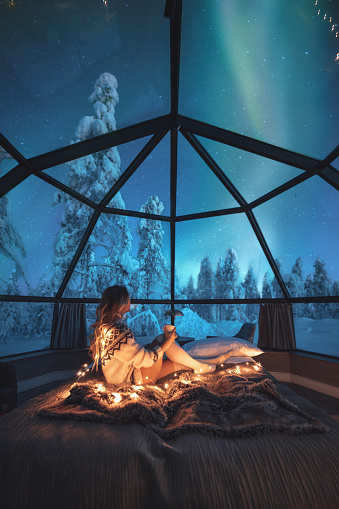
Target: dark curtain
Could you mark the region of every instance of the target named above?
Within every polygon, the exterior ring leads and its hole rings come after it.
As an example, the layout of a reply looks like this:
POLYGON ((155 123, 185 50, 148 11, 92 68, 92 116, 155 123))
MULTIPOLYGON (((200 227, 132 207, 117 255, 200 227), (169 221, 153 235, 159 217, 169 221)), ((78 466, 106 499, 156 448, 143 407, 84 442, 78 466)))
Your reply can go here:
POLYGON ((293 315, 291 305, 286 303, 274 303, 270 304, 260 304, 259 323, 259 332, 258 347, 263 348, 271 348, 283 350, 296 349, 293 315))
POLYGON ((84 303, 62 303, 58 310, 53 329, 51 344, 51 348, 67 349, 76 348, 81 348, 86 347, 87 330, 86 321, 86 308, 84 303))

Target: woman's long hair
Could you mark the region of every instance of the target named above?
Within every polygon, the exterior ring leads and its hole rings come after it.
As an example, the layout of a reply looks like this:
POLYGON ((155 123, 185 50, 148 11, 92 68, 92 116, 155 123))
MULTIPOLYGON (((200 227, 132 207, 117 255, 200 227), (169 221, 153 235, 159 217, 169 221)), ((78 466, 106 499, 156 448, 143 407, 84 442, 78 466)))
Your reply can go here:
POLYGON ((89 353, 93 360, 94 361, 92 369, 96 368, 97 370, 100 357, 101 345, 105 340, 107 333, 122 316, 121 311, 128 303, 129 299, 129 295, 126 288, 118 285, 110 286, 103 292, 101 300, 96 310, 96 315, 97 319, 95 323, 90 326, 94 330, 90 336, 90 344, 89 353))

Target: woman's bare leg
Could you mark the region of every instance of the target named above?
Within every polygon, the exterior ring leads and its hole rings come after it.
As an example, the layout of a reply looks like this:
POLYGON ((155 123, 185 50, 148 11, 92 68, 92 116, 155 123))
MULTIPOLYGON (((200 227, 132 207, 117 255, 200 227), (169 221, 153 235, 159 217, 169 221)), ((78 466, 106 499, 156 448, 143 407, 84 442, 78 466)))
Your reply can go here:
MULTIPOLYGON (((162 355, 151 367, 147 368, 141 368, 143 383, 147 383, 151 380, 154 384, 161 378, 173 373, 178 370, 178 363, 177 365, 169 359, 163 359, 162 355)), ((149 346, 151 347, 160 346, 164 339, 164 335, 162 334, 157 336, 149 346)), ((180 365, 180 369, 187 369, 189 372, 191 369, 180 365)))
POLYGON ((167 359, 163 360, 162 356, 159 360, 154 363, 152 367, 146 368, 141 368, 143 383, 156 383, 158 379, 162 378, 170 374, 175 372, 175 368, 174 363, 167 359))

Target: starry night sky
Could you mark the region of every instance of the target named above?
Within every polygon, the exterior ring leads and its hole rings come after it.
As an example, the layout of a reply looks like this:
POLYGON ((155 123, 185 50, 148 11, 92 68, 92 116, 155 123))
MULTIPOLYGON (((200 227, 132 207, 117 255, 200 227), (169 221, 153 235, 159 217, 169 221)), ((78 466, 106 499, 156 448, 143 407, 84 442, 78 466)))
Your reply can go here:
MULTIPOLYGON (((339 119, 338 85, 339 61, 335 60, 339 47, 339 41, 331 27, 339 21, 339 1, 303 0, 252 1, 184 0, 179 113, 264 141, 317 158, 323 158, 338 145, 339 119)), ((67 145, 72 141, 80 117, 93 114, 88 99, 101 72, 109 72, 117 77, 120 101, 116 108, 117 128, 168 113, 170 109, 169 71, 169 21, 163 17, 164 1, 152 1, 84 0, 46 2, 35 0, 29 3, 16 0, 10 9, 4 1, 0 7, 2 24, 0 33, 2 80, 0 84, 1 105, 0 130, 26 158, 67 145)), ((312 266, 317 257, 323 257, 331 281, 339 280, 337 227, 339 218, 338 192, 321 179, 315 177, 253 210, 274 257, 281 259, 283 272, 289 272, 296 258, 302 256, 304 263, 304 276, 313 271, 312 266)), ((185 283, 190 274, 197 276, 201 259, 209 253, 214 266, 230 247, 237 251, 243 276, 252 262, 259 282, 269 266, 244 215, 233 215, 177 224, 177 268, 180 281, 185 283)), ((59 227, 61 206, 51 207, 54 188, 32 176, 11 192, 13 222, 24 240, 28 255, 26 261, 28 278, 33 286, 48 269, 51 260, 54 237, 59 227)), ((200 140, 249 203, 299 174, 299 170, 207 140, 200 140)), ((237 206, 238 205, 180 134, 178 154, 178 191, 177 214, 186 214, 237 206)), ((167 135, 121 191, 127 209, 138 210, 150 195, 158 195, 165 205, 164 214, 169 216, 169 139, 167 135)), ((144 139, 119 147, 123 171, 148 140, 144 139)), ((57 167, 46 172, 67 183, 67 168, 57 167)), ((2 259, 0 278, 6 279, 13 264, 2 259)), ((165 224, 164 251, 169 258, 169 227, 165 224)), ((13 166, 6 160, 0 168, 4 173, 13 166)), ((133 250, 136 254, 137 240, 134 232, 133 250)))

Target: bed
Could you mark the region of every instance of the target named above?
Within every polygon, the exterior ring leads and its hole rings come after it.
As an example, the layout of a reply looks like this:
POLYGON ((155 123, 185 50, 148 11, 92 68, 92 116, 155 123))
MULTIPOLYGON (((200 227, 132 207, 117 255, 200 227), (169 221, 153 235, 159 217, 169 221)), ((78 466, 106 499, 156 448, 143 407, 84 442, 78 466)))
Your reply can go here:
POLYGON ((154 386, 110 387, 99 376, 78 377, 39 397, 0 418, 0 488, 2 509, 175 509, 266 509, 339 509, 339 423, 273 378, 255 359, 248 357, 247 361, 231 362, 219 367, 216 372, 203 375, 195 373, 177 373, 154 386))

